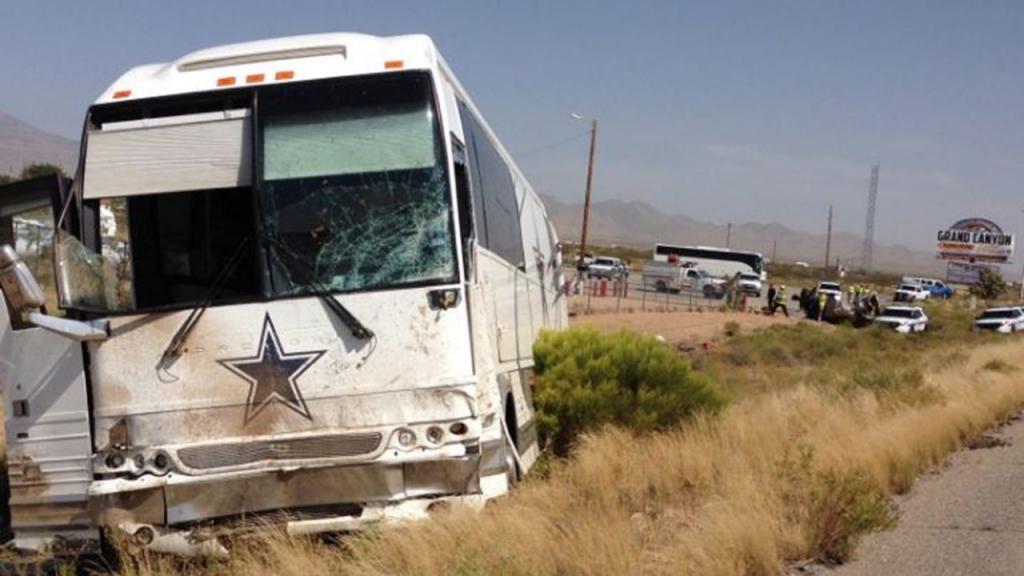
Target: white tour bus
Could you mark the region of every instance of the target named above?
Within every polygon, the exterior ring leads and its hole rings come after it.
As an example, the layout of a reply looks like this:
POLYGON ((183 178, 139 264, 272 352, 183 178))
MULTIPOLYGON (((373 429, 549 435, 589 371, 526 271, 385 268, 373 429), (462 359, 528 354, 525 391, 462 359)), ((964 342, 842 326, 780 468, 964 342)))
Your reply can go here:
POLYGON ((696 268, 705 269, 713 276, 730 278, 739 273, 753 273, 759 275, 762 282, 767 281, 766 261, 762 254, 757 252, 731 250, 724 248, 697 246, 679 246, 659 243, 654 245, 653 260, 658 261, 676 260, 681 263, 692 262, 696 268))
POLYGON ((558 241, 543 206, 427 36, 381 38, 357 34, 322 34, 203 49, 170 63, 138 67, 119 77, 87 112, 76 178, 42 177, 0 191, 0 270, 5 306, 0 306, 0 368, 6 412, 6 442, 15 546, 94 548, 105 528, 124 532, 140 546, 166 551, 222 553, 218 536, 245 522, 284 522, 291 533, 350 530, 378 520, 422 515, 436 502, 478 503, 506 491, 538 457, 531 389, 533 344, 539 331, 568 326, 558 241), (56 230, 50 262, 17 253, 10 222, 18 214, 49 215, 56 230))

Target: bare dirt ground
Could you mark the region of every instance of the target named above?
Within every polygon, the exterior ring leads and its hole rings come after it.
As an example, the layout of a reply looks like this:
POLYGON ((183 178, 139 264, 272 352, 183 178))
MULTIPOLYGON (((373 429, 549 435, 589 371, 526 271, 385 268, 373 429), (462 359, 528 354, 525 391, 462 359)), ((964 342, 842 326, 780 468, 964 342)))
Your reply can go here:
POLYGON ((796 323, 800 321, 792 309, 789 319, 780 314, 768 316, 751 312, 690 311, 684 310, 660 311, 642 311, 623 307, 621 312, 615 313, 614 299, 607 299, 599 310, 592 305, 593 314, 578 314, 570 317, 570 326, 592 326, 604 332, 613 332, 620 329, 627 329, 645 333, 660 335, 667 341, 674 344, 682 342, 699 343, 712 341, 723 336, 725 325, 730 322, 735 322, 739 327, 741 332, 748 332, 760 328, 776 324, 796 323))

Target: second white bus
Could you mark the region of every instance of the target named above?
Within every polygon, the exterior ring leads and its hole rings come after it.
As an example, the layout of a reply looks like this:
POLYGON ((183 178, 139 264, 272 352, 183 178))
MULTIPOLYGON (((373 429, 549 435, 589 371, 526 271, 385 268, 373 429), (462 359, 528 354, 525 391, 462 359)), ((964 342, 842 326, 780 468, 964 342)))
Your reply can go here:
POLYGON ((670 261, 675 260, 681 263, 693 262, 695 267, 707 270, 712 276, 730 278, 739 273, 753 273, 759 275, 762 281, 767 281, 766 261, 762 254, 758 252, 732 250, 725 248, 698 246, 682 246, 658 243, 654 245, 653 260, 658 261, 670 261))

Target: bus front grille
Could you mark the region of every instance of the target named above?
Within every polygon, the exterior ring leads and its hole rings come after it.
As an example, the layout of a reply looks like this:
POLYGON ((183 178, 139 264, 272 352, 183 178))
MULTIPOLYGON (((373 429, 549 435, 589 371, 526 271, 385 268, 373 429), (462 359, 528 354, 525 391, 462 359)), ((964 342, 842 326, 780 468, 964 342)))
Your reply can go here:
POLYGON ((302 438, 263 440, 194 446, 178 450, 177 455, 183 465, 193 469, 208 469, 240 466, 265 461, 281 461, 360 456, 373 453, 380 445, 383 436, 379 433, 360 433, 302 438))

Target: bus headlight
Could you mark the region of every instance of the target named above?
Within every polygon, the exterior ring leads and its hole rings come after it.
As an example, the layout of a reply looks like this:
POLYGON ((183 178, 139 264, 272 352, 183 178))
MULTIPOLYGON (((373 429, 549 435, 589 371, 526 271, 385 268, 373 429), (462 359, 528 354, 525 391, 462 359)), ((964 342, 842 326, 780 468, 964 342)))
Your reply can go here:
POLYGON ((114 470, 119 468, 124 465, 125 459, 124 455, 118 452, 110 453, 105 459, 104 464, 108 469, 114 470))
POLYGON ((411 430, 407 429, 402 429, 398 434, 398 442, 401 447, 406 448, 410 448, 414 446, 416 442, 416 437, 415 433, 411 430))
POLYGON ((163 452, 158 452, 151 460, 153 472, 159 475, 163 475, 170 471, 171 462, 169 456, 163 452))
POLYGON ((432 426, 427 429, 426 436, 427 441, 432 444, 439 444, 443 441, 444 437, 444 432, 442 428, 438 426, 432 426))

